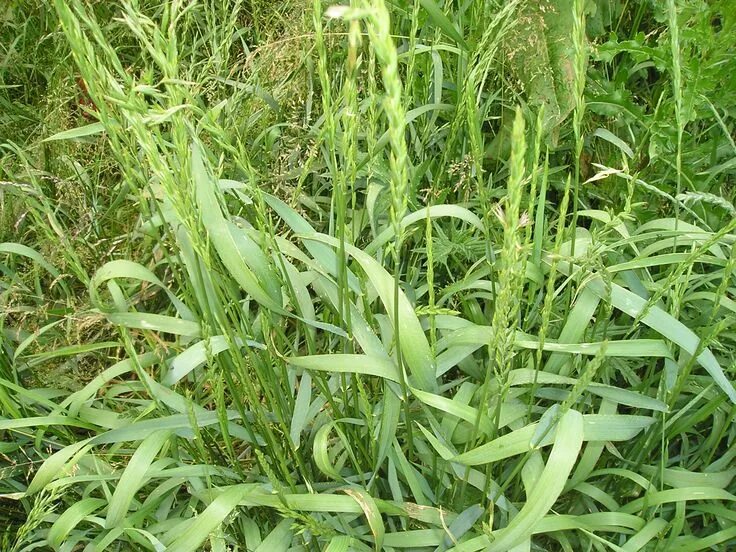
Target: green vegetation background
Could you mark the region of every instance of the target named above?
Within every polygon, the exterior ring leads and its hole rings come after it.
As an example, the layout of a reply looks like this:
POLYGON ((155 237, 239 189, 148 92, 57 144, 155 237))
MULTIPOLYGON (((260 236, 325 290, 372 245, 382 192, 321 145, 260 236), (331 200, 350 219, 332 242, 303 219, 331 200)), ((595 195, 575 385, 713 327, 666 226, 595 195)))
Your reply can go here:
POLYGON ((736 545, 736 390, 736 219, 735 196, 736 14, 732 0, 565 0, 521 1, 353 0, 350 5, 252 0, 147 1, 11 0, 0 7, 0 550, 154 550, 517 550, 728 550, 736 545))

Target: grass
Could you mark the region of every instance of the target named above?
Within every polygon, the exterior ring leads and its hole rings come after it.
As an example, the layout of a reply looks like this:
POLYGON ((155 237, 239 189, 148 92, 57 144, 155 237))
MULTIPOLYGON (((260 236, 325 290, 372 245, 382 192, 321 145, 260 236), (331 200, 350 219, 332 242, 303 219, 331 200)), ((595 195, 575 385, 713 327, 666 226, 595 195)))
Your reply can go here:
POLYGON ((457 2, 356 0, 348 4, 207 0, 196 2, 15 0, 0 10, 0 477, 0 550, 34 550, 441 550, 727 550, 736 545, 735 269, 736 265, 733 14, 728 1, 636 3, 623 1, 457 2))

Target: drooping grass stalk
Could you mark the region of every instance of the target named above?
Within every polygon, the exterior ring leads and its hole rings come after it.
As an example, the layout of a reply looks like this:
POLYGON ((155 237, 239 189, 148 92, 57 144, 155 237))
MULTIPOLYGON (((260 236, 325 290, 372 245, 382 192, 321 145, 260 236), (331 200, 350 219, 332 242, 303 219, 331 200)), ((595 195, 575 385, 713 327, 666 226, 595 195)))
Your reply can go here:
MULTIPOLYGON (((544 162, 542 166, 542 180, 538 196, 536 190, 539 177, 539 160, 541 153, 541 141, 543 133, 544 113, 544 106, 542 105, 537 115, 534 150, 534 155, 529 198, 530 205, 529 216, 529 224, 527 228, 525 240, 528 245, 531 241, 531 265, 541 270, 542 266, 541 257, 545 223, 546 195, 549 165, 548 152, 546 153, 544 162)), ((537 384, 538 373, 542 370, 542 347, 540 339, 540 347, 536 352, 534 363, 535 372, 528 403, 528 414, 531 416, 537 384)), ((525 319, 526 323, 530 326, 530 319, 536 319, 538 314, 535 309, 538 303, 535 297, 540 287, 535 282, 530 282, 527 298, 529 310, 526 314, 525 319)))
MULTIPOLYGON (((573 34, 574 58, 573 62, 574 72, 574 89, 573 130, 575 143, 573 184, 574 188, 573 207, 573 215, 571 225, 574 233, 577 226, 578 214, 578 206, 581 183, 580 178, 580 165, 584 142, 582 125, 586 107, 585 96, 587 53, 585 6, 585 0, 574 0, 573 9, 574 13, 573 22, 573 34)), ((571 257, 575 255, 575 240, 574 235, 571 250, 571 257)))
MULTIPOLYGON (((529 204, 526 214, 525 244, 532 244, 530 253, 532 266, 539 266, 541 253, 541 234, 537 236, 536 221, 540 220, 543 227, 544 217, 546 186, 546 182, 543 182, 539 197, 537 191, 539 182, 541 147, 543 136, 544 112, 544 105, 542 104, 537 114, 534 137, 534 143, 528 200, 529 204), (542 214, 540 219, 539 215, 540 210, 542 214)), ((530 308, 534 303, 534 297, 539 287, 532 281, 527 294, 527 302, 530 308)), ((531 313, 527 311, 523 318, 528 322, 531 313)), ((546 165, 543 165, 543 173, 546 169, 546 165)), ((537 230, 541 233, 544 229, 537 230)))
POLYGON ((494 423, 498 425, 498 417, 506 389, 508 374, 512 367, 514 343, 524 276, 523 266, 524 260, 523 242, 521 238, 521 207, 525 175, 526 142, 524 133, 525 127, 523 115, 520 108, 517 108, 512 131, 512 147, 506 196, 503 207, 499 206, 496 213, 503 227, 503 244, 498 261, 500 265, 497 282, 499 289, 497 293, 492 322, 492 340, 489 344, 490 363, 485 378, 481 405, 487 405, 492 373, 496 377, 501 394, 497 403, 497 409, 494 423))
MULTIPOLYGON (((369 186, 374 183, 376 157, 378 152, 376 151, 379 132, 379 119, 380 115, 378 107, 378 99, 379 95, 376 79, 376 55, 373 48, 368 48, 368 58, 366 71, 367 75, 366 98, 368 104, 366 122, 367 122, 365 131, 366 155, 368 159, 366 167, 366 181, 369 186)), ((374 237, 377 233, 376 222, 372 216, 369 223, 374 237)))
MULTIPOLYGON (((146 176, 129 152, 134 150, 134 143, 130 136, 123 132, 121 124, 110 106, 128 102, 134 98, 125 98, 120 88, 120 81, 126 85, 131 85, 130 76, 124 70, 118 57, 111 48, 105 48, 106 41, 102 32, 97 23, 86 14, 78 2, 69 2, 55 1, 54 5, 67 40, 88 92, 97 107, 97 117, 109 133, 109 143, 114 156, 119 162, 127 186, 135 185, 132 193, 139 193, 146 180, 146 176), (93 42, 82 29, 82 22, 92 35, 93 42), (114 73, 107 69, 108 64, 112 66, 114 73)), ((147 202, 141 200, 141 206, 147 209, 147 202)))
MULTIPOLYGON (((343 93, 344 105, 342 111, 343 150, 344 168, 341 172, 341 184, 337 199, 340 205, 338 212, 338 234, 342 251, 339 255, 338 301, 342 301, 341 318, 350 339, 345 340, 343 350, 349 353, 354 352, 352 337, 351 312, 352 299, 348 284, 348 264, 345 250, 346 232, 348 228, 346 213, 349 200, 352 216, 352 229, 350 239, 351 243, 357 233, 356 226, 356 189, 358 153, 358 134, 360 123, 357 83, 359 73, 361 33, 360 21, 356 19, 349 22, 347 67, 346 77, 343 84, 343 93)), ((359 392, 361 375, 352 375, 351 396, 354 412, 361 413, 359 392)), ((364 444, 358 437, 356 441, 361 449, 364 444)), ((366 426, 371 422, 364 415, 366 426)), ((364 451, 363 457, 367 459, 370 455, 364 451)))
POLYGON ((411 21, 408 46, 409 50, 409 56, 407 64, 406 79, 408 95, 411 96, 413 92, 412 88, 415 84, 417 79, 415 73, 417 36, 419 24, 419 14, 420 4, 419 0, 413 0, 412 10, 410 19, 411 21))
POLYGON ((342 219, 341 249, 343 265, 340 266, 341 273, 339 286, 345 288, 341 295, 344 304, 341 308, 347 332, 351 334, 350 308, 351 298, 347 284, 347 264, 344 251, 345 243, 345 228, 347 224, 345 217, 345 209, 349 195, 351 210, 355 220, 357 167, 358 145, 358 133, 360 125, 360 115, 358 103, 357 82, 359 70, 359 63, 361 35, 360 22, 352 19, 349 23, 348 46, 347 73, 343 86, 344 106, 342 113, 342 124, 344 140, 344 188, 341 195, 338 199, 343 205, 341 211, 342 219))
MULTIPOLYGON (((333 110, 332 85, 329 73, 327 50, 325 42, 322 21, 323 14, 321 0, 315 0, 313 6, 313 22, 315 29, 315 45, 318 56, 317 72, 319 77, 324 121, 321 135, 323 139, 332 182, 331 209, 331 222, 334 226, 334 232, 339 241, 337 256, 337 268, 338 317, 341 324, 349 317, 349 310, 350 298, 348 293, 347 276, 347 257, 345 249, 346 237, 346 174, 345 170, 339 170, 337 152, 338 148, 337 129, 337 121, 333 110)), ((340 374, 343 405, 349 405, 348 395, 348 377, 344 374, 340 374)), ((347 350, 349 346, 347 342, 343 342, 343 349, 347 350)))
MULTIPOLYGON (((676 152, 675 164, 676 168, 676 199, 681 195, 682 163, 682 144, 684 128, 684 124, 682 112, 682 78, 679 36, 679 27, 675 0, 668 0, 667 4, 668 26, 670 34, 670 47, 672 59, 672 86, 674 101, 676 128, 677 133, 676 152)), ((680 204, 678 200, 675 204, 675 231, 677 231, 680 217, 680 204)), ((677 243, 677 239, 675 236, 674 249, 676 249, 677 243)))
POLYGON ((53 514, 57 507, 58 496, 63 493, 63 488, 52 488, 54 489, 45 490, 34 497, 31 510, 28 513, 26 520, 18 529, 14 537, 13 543, 8 550, 11 552, 18 552, 24 549, 23 545, 28 535, 35 529, 40 526, 46 516, 53 514))
POLYGON ((514 16, 520 4, 519 0, 513 0, 506 3, 496 14, 491 22, 483 29, 483 33, 474 50, 466 55, 468 61, 460 66, 465 70, 458 71, 458 96, 456 112, 452 120, 448 138, 439 167, 439 172, 436 184, 439 189, 433 190, 442 202, 448 194, 448 190, 454 188, 454 183, 447 183, 447 169, 453 157, 457 155, 458 147, 464 137, 463 130, 468 125, 468 138, 471 143, 471 155, 478 182, 483 182, 478 165, 482 157, 477 150, 482 147, 482 134, 478 136, 482 123, 478 107, 481 102, 486 81, 489 77, 493 64, 501 50, 503 39, 515 23, 514 16))
POLYGON ((371 4, 372 9, 367 28, 372 47, 381 66, 385 95, 383 100, 384 114, 387 120, 391 152, 389 156, 390 182, 390 198, 389 219, 395 235, 394 239, 389 245, 393 261, 394 279, 394 337, 395 351, 404 399, 403 403, 406 417, 406 425, 410 457, 413 450, 413 430, 409 412, 408 389, 401 349, 400 321, 399 316, 399 300, 401 272, 401 252, 404 236, 404 231, 401 222, 407 210, 409 197, 408 174, 409 161, 405 135, 406 120, 401 81, 398 72, 398 61, 396 48, 391 37, 390 17, 384 0, 372 0, 371 4))
POLYGON ((549 271, 546 277, 546 283, 538 333, 539 347, 537 350, 536 363, 539 367, 542 365, 543 348, 548 334, 552 312, 554 307, 555 289, 555 284, 563 241, 565 236, 567 211, 568 211, 572 178, 568 175, 559 209, 553 246, 548 259, 549 267, 549 271))
MULTIPOLYGON (((484 379, 479 390, 479 398, 476 417, 473 426, 470 443, 477 444, 481 418, 486 411, 489 403, 493 378, 499 391, 495 404, 495 410, 491 420, 492 425, 490 438, 494 439, 500 426, 500 412, 507 392, 508 375, 513 366, 515 339, 524 279, 523 262, 524 257, 520 213, 523 191, 525 168, 526 142, 524 134, 524 120, 521 109, 517 107, 512 133, 512 149, 507 187, 507 193, 503 207, 497 205, 496 214, 503 228, 503 245, 497 261, 499 266, 495 283, 498 289, 495 295, 493 317, 491 323, 491 339, 488 345, 489 356, 484 379)), ((491 480, 490 465, 486 471, 484 497, 488 494, 491 480)))
MULTIPOLYGON (((199 230, 190 189, 179 184, 189 180, 189 166, 172 161, 173 156, 180 160, 188 158, 190 131, 185 120, 176 113, 172 118, 172 134, 175 149, 170 159, 160 145, 165 141, 158 129, 151 130, 147 123, 148 108, 143 100, 134 97, 126 99, 129 103, 119 103, 132 131, 130 135, 134 137, 153 173, 165 192, 167 199, 188 231, 194 250, 206 261, 208 273, 218 264, 212 257, 207 240, 199 230), (177 167, 178 171, 172 171, 170 167, 177 167)), ((269 415, 261 405, 264 394, 282 428, 288 434, 289 404, 284 399, 292 395, 281 386, 288 381, 283 377, 279 378, 282 384, 278 384, 271 365, 249 348, 247 365, 241 353, 220 355, 219 361, 225 365, 224 374, 235 406, 244 420, 252 413, 255 417, 255 425, 268 444, 283 481, 294 489, 294 480, 288 465, 290 455, 299 465, 303 463, 292 447, 283 448, 274 433, 269 415), (241 394, 245 395, 247 401, 240 401, 241 394), (246 402, 252 410, 246 411, 246 402)), ((217 304, 226 306, 224 313, 209 321, 217 324, 219 332, 224 333, 237 352, 236 344, 253 336, 253 329, 234 306, 239 304, 240 298, 231 282, 213 283, 212 291, 217 304)), ((157 55, 177 48, 172 36, 174 32, 168 24, 170 42, 166 44, 167 34, 154 34, 155 46, 150 46, 162 71, 174 80, 177 75, 177 55, 157 55)), ((167 98, 175 109, 186 98, 186 92, 173 81, 167 87, 167 98)), ((103 51, 111 59, 118 59, 92 20, 86 20, 103 51)), ((127 21, 141 38, 146 36, 138 12, 129 12, 127 21)), ((79 52, 79 64, 84 67, 94 66, 94 49, 87 48, 79 52)), ((67 13, 68 27, 84 45, 84 39, 76 19, 67 13)), ((136 161, 128 160, 129 152, 139 148, 121 146, 122 163, 130 167, 141 165, 136 161)), ((113 120, 107 130, 112 137, 116 136, 119 128, 113 120)), ((261 320, 267 329, 270 324, 268 313, 263 313, 261 320)), ((174 22, 175 16, 169 15, 168 22, 174 22)), ((149 389, 148 393, 155 399, 155 394, 149 389)), ((134 354, 132 343, 128 349, 134 354)))
POLYGON ((340 244, 338 250, 338 312, 340 320, 344 320, 345 312, 345 302, 343 298, 347 285, 345 241, 345 176, 343 172, 338 170, 337 153, 338 146, 336 134, 336 122, 333 107, 331 84, 322 18, 323 14, 321 0, 314 0, 313 7, 313 22, 315 30, 315 48, 317 52, 317 69, 321 90, 321 97, 324 121, 321 135, 325 145, 333 187, 332 200, 332 208, 336 215, 335 228, 340 244))

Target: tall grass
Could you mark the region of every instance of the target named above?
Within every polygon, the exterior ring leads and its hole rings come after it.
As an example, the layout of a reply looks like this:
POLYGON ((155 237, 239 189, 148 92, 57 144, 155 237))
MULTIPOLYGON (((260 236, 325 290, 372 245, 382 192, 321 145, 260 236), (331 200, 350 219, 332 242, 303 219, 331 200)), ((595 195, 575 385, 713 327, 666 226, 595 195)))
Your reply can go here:
POLYGON ((63 124, 40 112, 44 124, 34 131, 24 116, 52 93, 39 84, 18 96, 15 86, 34 75, 0 65, 6 115, 2 148, 0 423, 0 510, 2 550, 678 550, 729 549, 736 541, 734 518, 736 455, 733 322, 736 245, 732 184, 732 99, 705 80, 698 85, 675 45, 699 32, 711 46, 706 55, 724 65, 730 60, 723 34, 734 31, 724 3, 705 15, 721 17, 717 33, 687 6, 643 7, 632 15, 617 2, 592 13, 582 1, 473 4, 355 0, 342 6, 213 1, 195 3, 117 2, 101 5, 59 0, 43 3, 43 17, 21 2, 8 8, 2 36, 20 33, 5 56, 25 56, 66 99, 63 124), (51 67, 32 45, 38 35, 54 42, 64 61, 51 67), (518 61, 538 48, 533 74, 525 75, 518 61), (619 34, 595 49, 596 25, 619 34), (79 216, 82 204, 95 206, 90 222, 79 216), (662 62, 673 70, 639 78, 662 62))

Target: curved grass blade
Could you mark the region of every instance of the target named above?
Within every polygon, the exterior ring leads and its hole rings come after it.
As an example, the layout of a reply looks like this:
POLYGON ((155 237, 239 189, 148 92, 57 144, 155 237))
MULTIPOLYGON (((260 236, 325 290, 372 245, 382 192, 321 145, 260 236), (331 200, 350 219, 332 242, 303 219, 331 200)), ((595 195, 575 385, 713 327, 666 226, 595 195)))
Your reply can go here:
POLYGON ((107 529, 120 525, 128 511, 135 495, 145 482, 146 472, 155 458, 170 436, 170 431, 157 431, 144 439, 135 451, 118 482, 109 504, 105 525, 107 529))
MULTIPOLYGON (((452 458, 453 462, 471 466, 489 463, 520 454, 533 450, 531 444, 539 424, 534 423, 497 438, 490 442, 452 458)), ((644 429, 654 423, 654 418, 642 416, 589 414, 583 416, 583 440, 588 441, 625 441, 631 439, 644 429)), ((540 447, 549 446, 555 439, 548 433, 536 446, 540 447)))
POLYGON ((657 306, 649 306, 646 300, 613 282, 610 287, 610 295, 607 291, 605 285, 599 278, 588 282, 587 286, 595 293, 604 300, 609 301, 618 309, 635 318, 640 316, 642 322, 692 355, 697 354, 696 360, 703 367, 732 402, 736 404, 736 390, 731 382, 726 376, 717 360, 709 348, 700 349, 700 338, 691 330, 681 322, 657 306), (646 313, 641 317, 646 308, 646 313))
POLYGON ((127 312, 123 313, 110 313, 105 316, 111 323, 129 328, 142 329, 166 333, 188 337, 199 337, 201 333, 199 323, 165 315, 157 314, 133 312, 127 312))
POLYGON ((520 543, 531 536, 535 526, 553 506, 562 492, 580 451, 584 437, 583 415, 574 410, 569 410, 560 419, 554 438, 554 444, 547 463, 535 486, 527 497, 527 501, 516 516, 510 521, 509 525, 493 534, 494 538, 487 550, 491 552, 502 552, 520 543))
POLYGON ((97 122, 91 124, 63 131, 52 135, 42 140, 42 142, 58 141, 63 140, 74 140, 102 133, 106 130, 102 122, 97 122))
POLYGON ((5 253, 18 255, 26 257, 32 260, 49 272, 52 276, 57 277, 59 276, 59 270, 50 263, 39 253, 35 250, 27 246, 17 243, 9 242, 5 242, 0 244, 0 253, 5 253))
POLYGON ((255 552, 285 552, 290 549, 291 542, 293 537, 293 532, 292 527, 294 520, 290 518, 285 518, 279 523, 255 550, 255 552))
MULTIPOLYGON (((398 306, 399 320, 394 320, 394 278, 373 258, 354 246, 346 244, 345 249, 359 264, 370 280, 377 292, 394 326, 399 326, 401 338, 401 348, 403 357, 410 370, 411 376, 416 382, 415 386, 422 390, 433 392, 437 391, 436 371, 428 341, 417 316, 411 304, 404 293, 399 290, 398 297, 398 306)), ((326 243, 334 247, 340 246, 338 240, 324 235, 319 234, 308 236, 302 236, 305 240, 326 243)))
POLYGON ((223 214, 217 198, 216 192, 219 188, 215 180, 210 177, 205 167, 201 149, 197 144, 193 143, 191 148, 192 172, 197 202, 204 226, 213 245, 225 267, 231 276, 249 296, 265 307, 277 312, 283 311, 280 297, 273 297, 264 289, 265 283, 260 282, 243 257, 243 252, 239 247, 223 214))
POLYGON ((75 503, 64 511, 53 524, 49 530, 46 539, 48 543, 54 550, 58 550, 63 542, 75 527, 86 517, 99 509, 107 503, 106 499, 90 498, 85 498, 75 503))
POLYGON ((434 0, 419 0, 422 7, 425 9, 432 20, 447 36, 451 38, 461 47, 465 50, 469 50, 469 47, 467 43, 460 33, 434 0))
POLYGON ((185 306, 167 286, 152 272, 138 263, 126 260, 114 260, 105 264, 97 270, 91 279, 89 285, 90 295, 94 303, 101 305, 102 303, 97 290, 101 284, 109 280, 121 278, 138 280, 150 283, 156 285, 164 291, 182 318, 188 320, 194 320, 195 318, 189 308, 185 306))
POLYGON ((166 552, 196 552, 207 539, 211 533, 217 529, 252 489, 248 484, 228 487, 213 500, 202 513, 192 520, 185 519, 167 532, 161 540, 170 543, 166 552))
POLYGON ((374 499, 365 491, 355 488, 347 488, 343 491, 353 498, 358 503, 366 517, 370 528, 374 538, 375 548, 377 552, 382 550, 385 528, 381 514, 374 499))
POLYGON ((392 360, 383 358, 357 354, 325 354, 297 357, 291 357, 287 359, 288 363, 296 367, 304 369, 338 373, 354 373, 377 376, 396 382, 400 381, 397 367, 392 360))
MULTIPOLYGON (((191 372, 202 365, 207 361, 209 355, 214 356, 228 349, 231 345, 226 336, 222 335, 218 335, 198 342, 188 348, 174 358, 171 362, 169 371, 163 379, 162 383, 169 386, 173 385, 185 377, 191 372)), ((247 340, 244 343, 249 347, 253 347, 264 350, 266 346, 256 341, 247 340)))
MULTIPOLYGON (((420 209, 404 217, 400 223, 400 228, 405 229, 418 222, 424 221, 428 218, 452 217, 457 218, 466 222, 482 232, 484 232, 484 228, 479 218, 474 214, 468 210, 457 205, 435 205, 426 208, 420 209)), ((365 249, 365 253, 369 255, 375 254, 380 248, 391 240, 394 236, 394 230, 393 226, 387 226, 365 249)))

